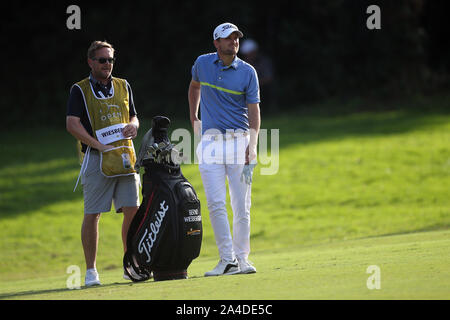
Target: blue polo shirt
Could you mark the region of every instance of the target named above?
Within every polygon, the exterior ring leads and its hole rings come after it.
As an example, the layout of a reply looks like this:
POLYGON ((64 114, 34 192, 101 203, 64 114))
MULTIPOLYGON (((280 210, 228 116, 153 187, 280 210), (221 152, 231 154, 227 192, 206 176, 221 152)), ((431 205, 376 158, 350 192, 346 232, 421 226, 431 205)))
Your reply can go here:
POLYGON ((249 131, 248 112, 247 104, 260 102, 258 77, 256 71, 251 65, 240 59, 236 56, 230 66, 224 66, 217 53, 210 53, 199 56, 192 67, 192 79, 201 83, 201 91, 200 108, 202 124, 202 133, 209 129, 217 129, 224 133, 228 130, 233 129, 233 130, 240 129, 245 131, 249 131))

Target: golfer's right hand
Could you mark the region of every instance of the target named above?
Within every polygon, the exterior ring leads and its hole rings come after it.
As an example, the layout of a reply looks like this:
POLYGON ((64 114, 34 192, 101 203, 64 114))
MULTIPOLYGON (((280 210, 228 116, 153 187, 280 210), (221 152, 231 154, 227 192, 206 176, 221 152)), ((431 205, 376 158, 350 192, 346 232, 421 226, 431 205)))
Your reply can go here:
POLYGON ((202 124, 201 120, 197 119, 191 122, 194 132, 194 136, 201 136, 202 126, 202 124))

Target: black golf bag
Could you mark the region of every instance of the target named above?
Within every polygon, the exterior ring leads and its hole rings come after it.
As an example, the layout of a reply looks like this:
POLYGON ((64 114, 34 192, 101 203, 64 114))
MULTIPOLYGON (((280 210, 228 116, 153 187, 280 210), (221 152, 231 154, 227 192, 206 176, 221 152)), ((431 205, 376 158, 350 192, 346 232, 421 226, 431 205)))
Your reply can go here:
POLYGON ((167 131, 170 122, 168 118, 159 116, 153 118, 152 127, 144 137, 137 159, 136 166, 137 171, 142 165, 145 169, 142 188, 143 200, 129 228, 127 238, 127 251, 124 256, 123 262, 125 271, 131 280, 136 281, 149 280, 152 272, 155 281, 187 278, 187 269, 193 259, 199 256, 202 238, 202 226, 200 202, 193 187, 182 174, 179 164, 173 160, 177 152, 168 138, 167 131))

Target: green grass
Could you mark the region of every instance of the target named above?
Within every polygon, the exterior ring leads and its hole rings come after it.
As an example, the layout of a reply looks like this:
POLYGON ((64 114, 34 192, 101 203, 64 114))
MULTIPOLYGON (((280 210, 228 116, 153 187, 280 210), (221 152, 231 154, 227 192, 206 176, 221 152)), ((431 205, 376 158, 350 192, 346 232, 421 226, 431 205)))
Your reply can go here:
POLYGON ((206 278, 202 277, 204 271, 213 266, 217 261, 212 258, 201 258, 194 261, 189 270, 190 279, 177 281, 132 283, 122 279, 120 270, 106 270, 101 273, 102 286, 75 290, 67 290, 66 283, 68 275, 61 271, 58 276, 17 281, 5 283, 0 294, 1 299, 92 299, 199 300, 267 300, 330 299, 449 299, 450 263, 449 259, 450 247, 450 231, 435 231, 430 232, 342 241, 336 243, 305 246, 280 250, 268 250, 255 252, 253 259, 258 268, 257 274, 206 278), (380 267, 380 289, 368 289, 367 280, 372 275, 365 272, 371 264, 380 267))
MULTIPOLYGON (((251 258, 260 272, 247 280, 252 282, 250 291, 243 290, 239 297, 259 297, 264 282, 309 283, 311 291, 300 285, 279 298, 345 298, 358 296, 351 284, 339 286, 336 282, 342 275, 322 284, 320 270, 333 273, 333 267, 327 267, 334 252, 346 258, 336 260, 336 268, 342 267, 345 274, 362 272, 362 279, 366 278, 365 269, 379 255, 397 274, 408 273, 409 267, 416 270, 409 284, 425 293, 419 297, 448 297, 449 277, 445 270, 449 270, 448 251, 444 246, 450 222, 450 116, 445 111, 389 111, 374 113, 359 113, 330 117, 322 115, 283 115, 270 119, 263 117, 262 128, 280 128, 280 163, 277 175, 261 175, 262 164, 256 166, 252 194, 251 258), (412 242, 405 241, 403 247, 390 246, 389 242, 401 235, 415 237, 412 241, 425 251, 406 249, 412 242), (365 259, 364 241, 375 248, 371 261, 365 259), (439 249, 431 250, 432 237, 440 238, 439 249), (423 260, 420 266, 410 267, 418 258, 423 260), (323 255, 321 260, 314 253, 316 249, 323 255), (362 250, 353 252, 350 248, 354 245, 362 250), (439 273, 425 271, 434 269, 443 270, 439 273), (298 263, 298 270, 288 266, 298 263), (378 248, 377 243, 387 244, 378 248)), ((120 232, 122 216, 112 212, 103 214, 100 223, 100 238, 97 265, 108 287, 69 292, 63 291, 66 267, 78 264, 84 272, 84 259, 80 238, 83 204, 81 187, 72 192, 79 169, 76 156, 75 140, 62 128, 4 132, 0 151, 4 156, 0 170, 0 295, 18 298, 82 298, 84 292, 95 293, 90 298, 111 298, 124 293, 128 285, 113 283, 120 282, 122 254, 120 232), (39 292, 33 295, 21 295, 27 289, 39 292)), ((171 288, 186 285, 200 286, 239 282, 244 276, 227 279, 205 279, 199 276, 214 266, 218 257, 210 224, 201 179, 196 165, 183 165, 183 172, 197 190, 202 203, 204 238, 200 257, 190 267, 194 279, 157 284, 134 284, 133 290, 153 288, 160 298, 174 297, 171 288)), ((394 297, 408 297, 399 284, 390 292, 385 284, 379 294, 365 288, 363 298, 394 297)), ((141 119, 142 126, 139 137, 144 135, 151 119, 141 119)), ((175 121, 171 128, 188 127, 188 122, 175 121)), ((207 290, 199 299, 217 297, 207 290)), ((277 299, 274 293, 260 297, 277 299)), ((388 275, 389 270, 381 266, 382 273, 388 275)), ((129 293, 130 298, 146 298, 129 293)))

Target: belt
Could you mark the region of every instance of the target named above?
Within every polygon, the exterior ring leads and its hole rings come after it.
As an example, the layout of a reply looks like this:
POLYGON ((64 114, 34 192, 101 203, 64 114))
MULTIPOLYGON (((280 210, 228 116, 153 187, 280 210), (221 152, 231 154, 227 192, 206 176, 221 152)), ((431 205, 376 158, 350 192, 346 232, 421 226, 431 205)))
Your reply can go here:
POLYGON ((202 135, 202 139, 218 141, 221 140, 231 140, 237 138, 241 138, 246 136, 250 133, 248 131, 246 132, 234 132, 222 134, 206 134, 202 135))

